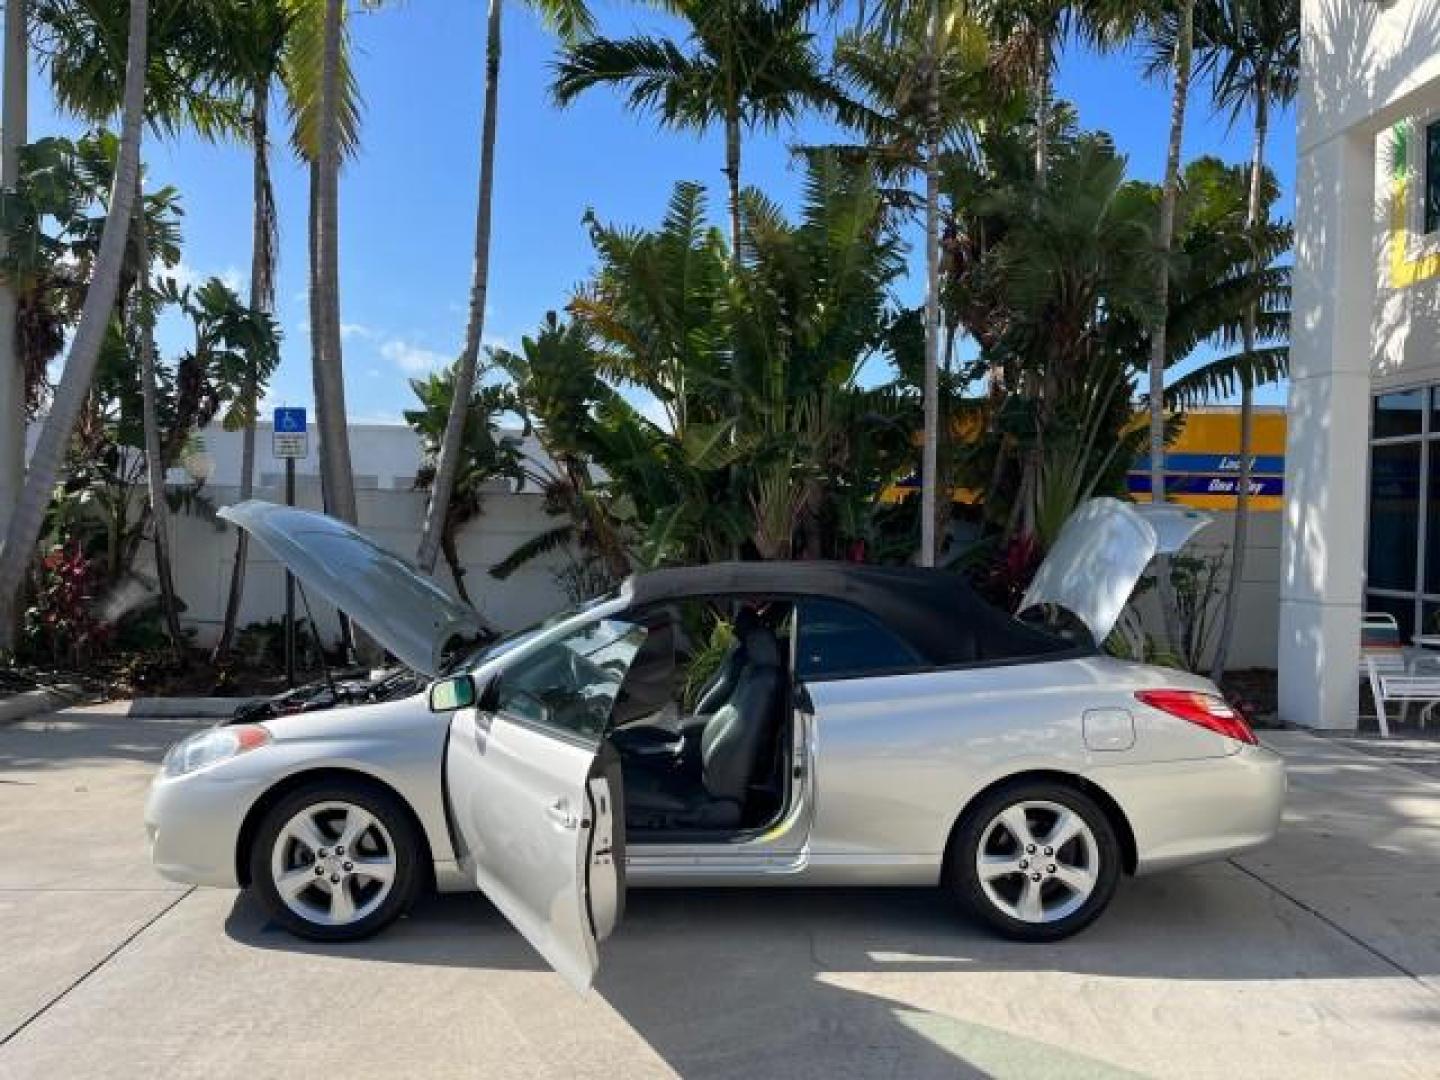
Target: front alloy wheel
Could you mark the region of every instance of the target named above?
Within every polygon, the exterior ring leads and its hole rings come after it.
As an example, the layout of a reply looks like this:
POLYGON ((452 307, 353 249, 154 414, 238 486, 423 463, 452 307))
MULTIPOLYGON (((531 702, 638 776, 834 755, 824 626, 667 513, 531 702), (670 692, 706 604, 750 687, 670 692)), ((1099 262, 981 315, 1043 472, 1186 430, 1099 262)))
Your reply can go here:
POLYGON ((966 818, 961 833, 955 884, 970 907, 991 926, 1016 940, 1049 941, 1069 936, 1093 921, 1110 901, 1118 880, 1121 857, 1119 844, 1108 818, 1090 798, 1075 789, 1055 783, 1018 785, 995 793, 966 818))
POLYGON ((251 880, 273 919, 298 936, 325 941, 353 940, 373 934, 403 913, 412 899, 419 879, 419 842, 408 815, 393 796, 379 787, 357 781, 308 785, 283 799, 265 815, 251 853, 251 880))

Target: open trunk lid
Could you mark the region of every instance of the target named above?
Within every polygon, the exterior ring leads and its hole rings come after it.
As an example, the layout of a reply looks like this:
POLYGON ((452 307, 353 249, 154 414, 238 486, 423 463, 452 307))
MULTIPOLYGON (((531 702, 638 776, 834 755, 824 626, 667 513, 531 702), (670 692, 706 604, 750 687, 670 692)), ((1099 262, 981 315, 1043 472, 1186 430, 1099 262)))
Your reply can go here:
POLYGON ((1047 604, 1065 609, 1082 621, 1098 645, 1109 636, 1145 569, 1156 555, 1177 553, 1211 519, 1211 515, 1173 503, 1133 504, 1110 498, 1087 500, 1069 517, 1026 592, 1018 612, 1047 604))

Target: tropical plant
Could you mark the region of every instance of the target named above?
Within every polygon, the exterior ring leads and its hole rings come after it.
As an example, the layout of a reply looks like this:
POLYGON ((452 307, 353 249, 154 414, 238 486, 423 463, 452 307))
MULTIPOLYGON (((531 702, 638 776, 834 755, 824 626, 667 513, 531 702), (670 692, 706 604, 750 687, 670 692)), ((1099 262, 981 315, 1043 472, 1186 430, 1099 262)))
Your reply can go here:
POLYGON ((613 85, 625 91, 631 109, 655 111, 664 125, 681 129, 705 130, 718 123, 723 127, 731 251, 741 247, 742 136, 748 128, 772 128, 794 119, 806 105, 825 104, 832 97, 822 74, 809 23, 815 0, 668 0, 663 6, 685 24, 684 42, 649 35, 619 39, 595 37, 570 45, 557 63, 553 94, 562 106, 594 86, 613 85))
MULTIPOLYGON (((484 104, 481 121, 481 146, 474 249, 474 264, 465 335, 455 373, 457 390, 452 396, 452 408, 435 458, 432 491, 423 523, 417 561, 423 571, 432 573, 438 549, 443 542, 443 523, 462 465, 466 404, 475 382, 483 331, 488 290, 495 149, 502 36, 502 0, 490 0, 487 22, 484 104)), ((575 42, 592 30, 591 17, 583 0, 529 0, 545 22, 566 41, 575 42)))
POLYGON ((1025 131, 994 129, 985 132, 978 157, 951 159, 943 180, 948 210, 945 297, 948 321, 963 328, 980 348, 978 357, 959 380, 982 379, 989 392, 975 422, 981 431, 976 447, 959 462, 964 485, 984 492, 986 519, 1004 535, 1035 532, 1043 510, 1048 530, 1070 500, 1084 493, 1106 493, 1127 464, 1120 434, 1126 427, 1136 365, 1137 338, 1151 319, 1154 206, 1151 189, 1125 179, 1125 163, 1106 136, 1077 133, 1066 109, 1057 109, 1051 128, 1048 177, 1041 184, 1025 131))
MULTIPOLYGON (((465 570, 458 555, 457 536, 460 529, 483 514, 484 494, 498 482, 513 484, 518 491, 530 479, 520 437, 500 431, 499 418, 517 409, 512 388, 502 384, 472 386, 462 434, 457 474, 450 490, 440 531, 440 545, 461 600, 474 606, 465 584, 465 570)), ((422 407, 404 412, 405 420, 420 437, 423 460, 415 481, 416 490, 432 489, 444 440, 448 437, 448 419, 453 413, 452 403, 459 381, 457 366, 451 370, 409 382, 422 407)))
POLYGON ((569 520, 527 541, 491 569, 492 575, 503 579, 534 558, 560 550, 571 556, 573 580, 616 584, 631 571, 631 557, 613 512, 618 509, 604 500, 590 463, 600 452, 592 435, 599 423, 602 408, 615 404, 618 393, 599 376, 600 356, 589 328, 579 321, 563 322, 551 311, 535 336, 523 336, 520 351, 493 349, 493 359, 510 377, 520 409, 554 469, 532 478, 545 497, 547 512, 569 520))
POLYGON ((68 665, 72 670, 80 670, 109 639, 112 627, 96 615, 96 600, 102 577, 97 561, 87 556, 79 543, 73 542, 52 547, 38 563, 33 602, 25 612, 25 639, 31 652, 43 655, 49 663, 68 665))
POLYGON ((124 86, 121 102, 121 135, 113 191, 93 275, 62 376, 31 458, 19 504, 11 518, 0 558, 0 648, 13 649, 16 598, 34 549, 76 419, 87 394, 118 291, 135 199, 138 193, 141 127, 144 120, 147 58, 148 0, 131 0, 125 40, 124 86))
MULTIPOLYGON (((544 549, 575 542, 619 578, 633 565, 751 556, 844 557, 865 541, 883 489, 908 466, 915 413, 913 401, 893 387, 860 388, 860 368, 893 349, 890 286, 902 271, 901 244, 888 225, 881 196, 868 168, 843 165, 834 154, 811 155, 803 208, 795 224, 754 190, 742 194, 743 258, 735 262, 707 218, 701 186, 680 184, 658 229, 636 230, 590 223, 600 269, 572 301, 573 322, 551 319, 518 353, 496 352, 558 473, 547 493, 571 522, 547 537, 544 549), (651 397, 661 417, 651 420, 626 395, 651 397)), ((514 569, 513 557, 496 570, 514 569)))

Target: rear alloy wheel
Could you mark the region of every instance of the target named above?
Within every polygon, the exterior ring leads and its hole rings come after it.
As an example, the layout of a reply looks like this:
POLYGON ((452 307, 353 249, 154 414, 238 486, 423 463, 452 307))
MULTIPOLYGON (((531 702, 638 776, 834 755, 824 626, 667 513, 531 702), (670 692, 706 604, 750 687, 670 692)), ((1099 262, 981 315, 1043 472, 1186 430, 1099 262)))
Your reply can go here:
POLYGON ((962 825, 953 868, 956 887, 969 907, 1000 934, 1021 941, 1054 941, 1075 933, 1097 918, 1113 897, 1120 871, 1121 849, 1112 824, 1094 801, 1076 789, 1059 784, 1041 782, 1014 785, 997 791, 969 814, 962 825))
POLYGON ((324 941, 356 940, 377 932, 404 912, 413 900, 420 877, 421 844, 408 815, 395 797, 380 787, 357 781, 321 782, 298 789, 271 808, 261 823, 251 854, 251 880, 272 919, 300 937, 324 941))

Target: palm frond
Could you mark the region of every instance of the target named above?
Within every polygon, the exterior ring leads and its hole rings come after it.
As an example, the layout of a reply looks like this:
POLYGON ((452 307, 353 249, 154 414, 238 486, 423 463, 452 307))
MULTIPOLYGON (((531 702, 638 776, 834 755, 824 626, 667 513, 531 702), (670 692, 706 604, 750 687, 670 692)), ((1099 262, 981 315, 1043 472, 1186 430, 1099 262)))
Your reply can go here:
POLYGON ((1234 396, 1246 385, 1252 388, 1277 382, 1288 376, 1289 346, 1273 346, 1254 350, 1250 354, 1240 353, 1217 358, 1174 381, 1165 391, 1165 405, 1171 409, 1188 409, 1234 396))

